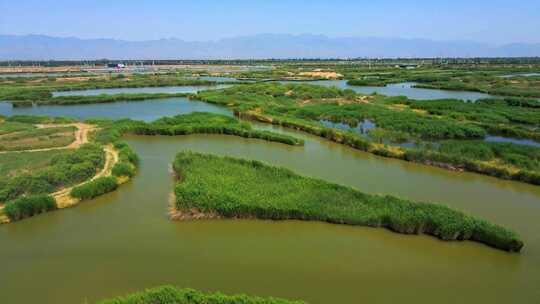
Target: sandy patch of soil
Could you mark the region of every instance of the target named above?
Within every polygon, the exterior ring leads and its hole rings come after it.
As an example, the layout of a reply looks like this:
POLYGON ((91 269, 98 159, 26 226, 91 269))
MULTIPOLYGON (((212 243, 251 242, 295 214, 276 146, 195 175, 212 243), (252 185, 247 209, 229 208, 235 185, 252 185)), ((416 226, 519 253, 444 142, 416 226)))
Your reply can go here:
POLYGON ((298 73, 298 76, 310 77, 315 78, 322 78, 336 80, 334 79, 339 79, 343 77, 343 75, 332 71, 325 71, 327 72, 321 71, 314 71, 310 72, 302 72, 298 73))

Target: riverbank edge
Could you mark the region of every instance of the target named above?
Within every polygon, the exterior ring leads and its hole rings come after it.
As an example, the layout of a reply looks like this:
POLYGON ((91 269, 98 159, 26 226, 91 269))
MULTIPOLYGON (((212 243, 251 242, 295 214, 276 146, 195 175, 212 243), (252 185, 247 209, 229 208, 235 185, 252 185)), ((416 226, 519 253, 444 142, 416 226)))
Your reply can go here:
MULTIPOLYGON (((436 167, 457 172, 469 172, 476 173, 506 180, 510 180, 527 183, 535 185, 540 185, 540 174, 528 173, 518 169, 510 170, 504 167, 499 167, 492 164, 470 161, 463 164, 455 164, 434 159, 418 158, 413 158, 413 155, 408 155, 406 150, 400 147, 391 146, 370 142, 362 139, 357 136, 351 136, 340 130, 299 123, 294 121, 262 114, 251 111, 238 111, 234 110, 234 115, 240 118, 283 127, 288 128, 324 138, 333 142, 345 145, 355 149, 383 157, 398 159, 405 161, 436 167)), ((429 153, 424 157, 432 155, 429 153)))

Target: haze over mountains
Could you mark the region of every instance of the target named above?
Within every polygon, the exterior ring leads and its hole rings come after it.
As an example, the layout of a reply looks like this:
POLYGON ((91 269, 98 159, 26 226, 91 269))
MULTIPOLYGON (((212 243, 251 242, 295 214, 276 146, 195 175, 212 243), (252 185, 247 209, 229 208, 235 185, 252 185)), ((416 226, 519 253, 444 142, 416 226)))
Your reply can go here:
POLYGON ((257 59, 274 58, 278 59, 289 58, 333 58, 384 57, 388 58, 401 57, 533 57, 540 56, 540 44, 515 43, 500 46, 470 41, 438 41, 423 39, 384 38, 368 37, 332 38, 321 35, 260 34, 256 35, 230 38, 213 41, 196 42, 177 39, 166 39, 143 41, 130 41, 111 39, 86 39, 53 37, 41 35, 0 35, 0 60, 74 60, 85 59, 89 60, 106 58, 111 59, 257 59))

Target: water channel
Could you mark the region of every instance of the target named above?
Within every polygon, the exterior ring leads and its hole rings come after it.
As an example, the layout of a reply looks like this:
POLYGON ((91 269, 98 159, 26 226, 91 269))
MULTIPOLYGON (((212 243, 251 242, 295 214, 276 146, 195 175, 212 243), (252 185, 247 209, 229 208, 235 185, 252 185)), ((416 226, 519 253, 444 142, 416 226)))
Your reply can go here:
MULTIPOLYGON (((45 214, 19 222, 0 226, 0 260, 4 262, 0 279, 0 292, 4 303, 85 303, 162 284, 169 284, 206 290, 301 299, 314 303, 508 303, 538 303, 540 299, 540 187, 469 173, 458 173, 432 167, 378 157, 302 133, 266 125, 256 125, 261 128, 293 134, 306 140, 306 147, 295 147, 258 140, 217 135, 166 137, 130 136, 126 138, 142 159, 140 172, 133 180, 115 192, 81 204, 75 208, 45 214), (521 254, 510 254, 471 242, 443 242, 429 236, 406 236, 379 229, 293 221, 220 220, 187 222, 170 222, 166 213, 173 182, 169 166, 176 152, 188 150, 254 159, 289 168, 299 173, 354 187, 364 192, 394 195, 409 199, 442 203, 514 229, 523 237, 526 245, 521 254)), ((109 104, 6 109, 1 106, 0 113, 9 116, 17 113, 71 116, 81 118, 100 116, 152 120, 160 116, 205 111, 231 115, 228 109, 180 98, 167 100, 109 104)))

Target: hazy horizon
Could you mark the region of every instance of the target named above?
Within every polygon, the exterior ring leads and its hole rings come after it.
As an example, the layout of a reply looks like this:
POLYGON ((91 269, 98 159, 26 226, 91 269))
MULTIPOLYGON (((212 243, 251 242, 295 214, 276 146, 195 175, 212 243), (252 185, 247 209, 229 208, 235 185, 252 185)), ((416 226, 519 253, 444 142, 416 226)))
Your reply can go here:
POLYGON ((336 36, 328 35, 317 33, 279 33, 265 32, 249 35, 226 36, 213 39, 209 39, 205 40, 201 39, 185 39, 181 37, 171 36, 173 37, 164 37, 152 39, 126 39, 119 37, 110 37, 104 36, 102 37, 88 38, 72 35, 68 35, 64 36, 60 35, 54 35, 38 33, 21 34, 1 33, 0 31, 0 36, 11 36, 20 37, 39 36, 53 38, 69 39, 88 40, 112 40, 130 42, 142 42, 166 40, 177 40, 194 43, 217 42, 224 40, 253 37, 270 36, 310 37, 322 37, 330 39, 353 39, 357 38, 368 39, 387 39, 408 40, 412 41, 421 40, 436 42, 465 42, 476 43, 493 46, 501 46, 515 44, 540 44, 540 42, 531 42, 517 41, 505 43, 493 43, 470 39, 434 39, 419 37, 378 36, 362 35, 336 36))
POLYGON ((331 2, 319 0, 309 1, 274 1, 270 2, 235 0, 225 2, 206 0, 196 2, 161 0, 143 3, 121 0, 112 2, 100 0, 84 3, 63 0, 57 1, 44 1, 31 0, 0 3, 0 9, 5 12, 0 20, 0 35, 43 35, 57 37, 74 37, 82 39, 113 39, 131 41, 142 41, 174 38, 186 41, 213 41, 230 38, 263 34, 303 34, 322 35, 332 38, 363 37, 414 39, 425 39, 437 41, 471 41, 496 45, 516 43, 540 43, 540 37, 536 32, 540 25, 537 13, 540 9, 540 2, 530 0, 517 2, 479 0, 474 2, 458 0, 451 3, 427 1, 380 1, 376 3, 361 3, 357 1, 336 0, 331 2))

